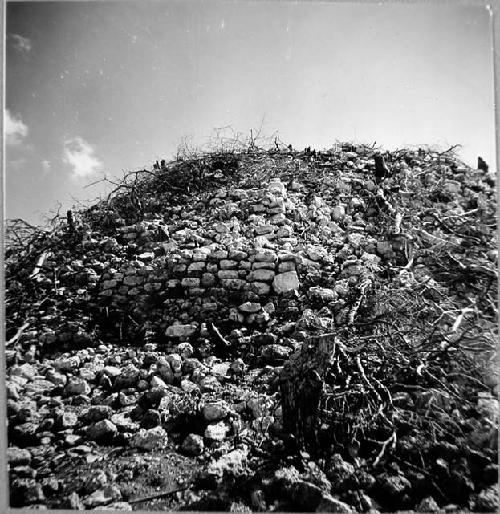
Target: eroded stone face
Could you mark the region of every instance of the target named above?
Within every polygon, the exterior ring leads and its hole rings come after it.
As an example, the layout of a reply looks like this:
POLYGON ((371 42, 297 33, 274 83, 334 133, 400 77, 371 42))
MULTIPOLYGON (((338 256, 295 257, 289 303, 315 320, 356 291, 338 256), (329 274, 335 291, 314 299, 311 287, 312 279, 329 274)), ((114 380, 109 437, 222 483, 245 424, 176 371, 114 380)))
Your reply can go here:
POLYGON ((291 291, 298 290, 300 286, 299 278, 296 271, 289 271, 275 276, 272 285, 275 292, 279 294, 285 293, 291 291))

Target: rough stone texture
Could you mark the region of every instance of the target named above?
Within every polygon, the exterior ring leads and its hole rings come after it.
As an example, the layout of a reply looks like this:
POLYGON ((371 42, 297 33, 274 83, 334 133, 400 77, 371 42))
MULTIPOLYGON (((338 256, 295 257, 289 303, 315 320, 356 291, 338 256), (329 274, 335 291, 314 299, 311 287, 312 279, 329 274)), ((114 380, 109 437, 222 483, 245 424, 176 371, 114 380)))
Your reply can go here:
POLYGON ((107 420, 103 420, 89 426, 87 430, 87 436, 92 440, 100 441, 100 442, 108 440, 109 441, 112 437, 116 435, 117 429, 115 425, 111 421, 107 420))
POLYGON ((189 434, 184 440, 182 444, 182 450, 186 453, 190 455, 201 455, 204 450, 204 445, 203 438, 196 434, 189 434))
POLYGON ((157 426, 157 427, 150 429, 140 429, 132 438, 130 442, 130 446, 136 448, 144 450, 150 451, 161 448, 164 448, 168 441, 168 437, 166 431, 161 427, 157 426))
POLYGON ((204 436, 207 440, 216 441, 223 441, 226 437, 229 431, 229 427, 222 421, 218 422, 220 423, 212 424, 208 425, 205 431, 204 436))
MULTIPOLYGON (((184 463, 196 471, 211 467, 213 509, 240 509, 333 511, 414 508, 432 510, 430 474, 457 508, 495 509, 496 496, 488 487, 497 481, 498 469, 495 465, 497 404, 493 371, 484 380, 492 390, 459 402, 425 374, 427 368, 441 380, 442 354, 453 361, 453 353, 439 350, 422 371, 405 353, 406 343, 378 318, 380 309, 404 299, 425 300, 432 324, 434 303, 459 314, 469 296, 485 292, 473 319, 466 313, 452 338, 479 321, 487 334, 493 314, 485 306, 495 298, 497 253, 494 235, 494 190, 485 175, 457 164, 449 154, 396 152, 388 164, 392 175, 377 183, 371 180, 374 150, 364 147, 318 152, 283 151, 243 153, 234 175, 222 162, 180 160, 134 184, 142 207, 131 203, 131 190, 123 188, 109 199, 75 215, 74 233, 65 222, 7 256, 7 334, 12 338, 26 319, 30 325, 6 348, 9 481, 17 505, 72 507, 131 509, 132 499, 144 492, 162 490, 166 474, 156 474, 158 460, 180 474, 184 463), (440 424, 448 413, 461 428, 460 444, 443 443, 441 432, 413 434, 413 417, 437 404, 440 424), (366 424, 366 401, 372 410, 385 403, 383 411, 397 428, 397 447, 388 446, 379 466, 372 466, 387 428, 378 414, 366 424), (242 472, 256 480, 236 503, 225 488, 242 472), (268 481, 267 458, 296 463, 302 472, 281 469, 268 481), (314 450, 329 448, 334 433, 334 450, 346 453, 326 456, 326 470, 314 450), (361 451, 352 437, 357 415, 362 415, 361 451), (422 453, 426 476, 407 467, 404 459, 420 465, 418 452, 422 453), (119 484, 130 504, 104 489, 119 484), (381 343, 390 371, 374 376, 381 363, 381 343), (355 361, 358 356, 373 389, 364 382, 355 361), (385 400, 383 384, 390 385, 394 409, 385 400), (313 435, 306 455, 300 433, 313 435), (461 278, 454 289, 446 278, 451 271, 461 278), (201 184, 185 182, 196 168, 201 184), (106 468, 106 473, 86 476, 88 468, 106 468), (252 446, 251 465, 246 469, 246 447, 252 446), (405 382, 425 388, 397 390, 405 382), (321 411, 320 406, 335 415, 336 425, 321 411), (333 393, 342 395, 342 402, 321 396, 333 393), (45 254, 45 263, 37 271, 36 262, 45 254), (338 333, 338 338, 322 339, 329 332, 338 333), (359 338, 367 344, 360 350, 355 349, 359 338), (404 217, 397 233, 397 213, 404 217), (399 468, 391 457, 402 456, 399 468), (287 178, 272 181, 274 173, 287 178)), ((200 492, 191 490, 161 500, 176 510, 198 504, 200 492)), ((454 318, 447 315, 436 325, 438 340, 449 333, 454 318)), ((403 327, 397 326, 411 344, 422 336, 415 326, 403 327)))
POLYGON ((290 271, 285 273, 279 274, 275 276, 272 284, 274 291, 278 294, 280 294, 299 289, 300 285, 299 279, 297 273, 294 271, 290 271))

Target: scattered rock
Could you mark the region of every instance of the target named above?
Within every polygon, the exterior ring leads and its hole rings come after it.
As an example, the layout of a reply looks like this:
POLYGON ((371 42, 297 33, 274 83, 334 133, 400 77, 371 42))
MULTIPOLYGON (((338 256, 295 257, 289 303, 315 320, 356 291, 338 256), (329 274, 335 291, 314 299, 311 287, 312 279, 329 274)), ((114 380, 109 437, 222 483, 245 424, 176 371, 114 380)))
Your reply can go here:
POLYGON ((100 442, 108 442, 115 436, 117 432, 117 428, 111 421, 107 420, 103 420, 89 426, 87 429, 87 437, 92 440, 100 442))
POLYGON ((158 426, 151 429, 140 429, 138 433, 134 434, 134 435, 130 441, 130 446, 132 447, 141 449, 149 451, 162 448, 166 448, 165 447, 168 441, 168 437, 166 431, 162 427, 158 426))
POLYGON ((220 423, 212 424, 208 425, 204 433, 205 438, 210 441, 223 441, 226 437, 230 429, 223 421, 218 422, 220 423))
POLYGON ((218 421, 226 418, 229 412, 229 406, 224 402, 215 402, 213 403, 209 403, 203 406, 202 412, 205 419, 209 422, 218 421))
POLYGON ((202 454, 204 450, 204 445, 203 438, 196 434, 189 434, 184 440, 182 444, 182 450, 189 455, 197 456, 202 454))

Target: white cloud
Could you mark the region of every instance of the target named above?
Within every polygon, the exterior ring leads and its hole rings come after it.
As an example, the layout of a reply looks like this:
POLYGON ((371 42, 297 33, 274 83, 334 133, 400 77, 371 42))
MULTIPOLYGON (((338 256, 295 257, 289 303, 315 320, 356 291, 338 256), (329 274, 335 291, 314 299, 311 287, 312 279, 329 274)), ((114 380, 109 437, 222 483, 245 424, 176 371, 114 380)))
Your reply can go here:
POLYGON ((6 143, 10 145, 15 145, 21 143, 23 139, 27 136, 28 132, 28 128, 26 124, 22 121, 20 117, 12 116, 9 110, 5 109, 4 114, 4 131, 6 139, 6 143))
POLYGON ((84 177, 92 174, 98 171, 102 166, 102 162, 96 157, 94 148, 88 143, 80 137, 76 137, 65 141, 63 153, 63 161, 71 166, 72 166, 74 176, 79 177, 84 177))
POLYGON ((32 48, 32 44, 30 39, 26 37, 16 34, 11 33, 9 36, 15 49, 20 53, 25 56, 26 56, 31 52, 32 48))
POLYGON ((43 171, 44 173, 48 173, 50 170, 51 166, 50 161, 46 160, 43 160, 42 163, 43 171))

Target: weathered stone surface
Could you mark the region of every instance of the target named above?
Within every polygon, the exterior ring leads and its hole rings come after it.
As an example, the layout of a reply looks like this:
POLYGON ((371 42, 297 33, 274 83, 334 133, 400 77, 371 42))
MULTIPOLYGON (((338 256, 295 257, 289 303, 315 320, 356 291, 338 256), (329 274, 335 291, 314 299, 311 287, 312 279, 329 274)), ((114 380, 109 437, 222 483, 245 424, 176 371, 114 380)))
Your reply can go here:
POLYGON ((79 378, 74 377, 69 380, 64 389, 65 395, 86 395, 90 393, 91 389, 89 385, 86 380, 79 378))
POLYGON ((246 283, 246 281, 241 279, 221 279, 221 285, 225 288, 231 291, 239 291, 243 289, 243 288, 246 283))
POLYGON ((293 351, 291 348, 282 345, 276 344, 270 344, 262 347, 261 354, 263 359, 267 362, 272 363, 281 362, 285 360, 290 356, 293 351))
POLYGON ((253 270, 248 276, 247 279, 248 281, 267 282, 272 282, 275 277, 275 273, 273 270, 263 269, 255 269, 257 270, 253 270))
POLYGON ((166 330, 165 334, 167 337, 178 338, 185 337, 189 337, 195 333, 197 329, 196 324, 176 324, 169 326, 166 330))
POLYGON ((204 418, 209 422, 218 421, 226 418, 229 412, 229 408, 226 402, 220 401, 218 402, 209 403, 203 406, 202 410, 204 418))
POLYGON ((158 426, 151 429, 140 429, 139 432, 134 435, 130 441, 130 446, 136 448, 137 448, 149 451, 161 448, 164 448, 168 441, 168 436, 165 430, 162 427, 158 426))
POLYGON ((333 301, 338 297, 337 293, 333 290, 328 288, 325 288, 318 286, 309 289, 308 296, 313 299, 319 300, 325 303, 333 301))
POLYGON ((208 467, 208 473, 221 478, 227 473, 235 475, 244 471, 247 459, 248 452, 242 449, 237 449, 227 453, 215 461, 211 462, 208 467))
POLYGON ((254 255, 255 261, 266 262, 271 262, 273 263, 277 261, 277 253, 271 250, 262 250, 258 252, 254 255))
POLYGON ((191 277, 186 277, 181 280, 181 286, 187 288, 192 288, 199 287, 201 282, 199 278, 191 277))
POLYGON ((226 437, 230 429, 223 421, 218 422, 220 423, 212 424, 208 425, 204 433, 204 437, 208 440, 213 441, 223 441, 226 437))
POLYGON ((196 434, 189 434, 184 440, 182 444, 182 450, 189 455, 193 455, 197 456, 202 454, 204 450, 204 445, 203 438, 196 434))
POLYGON ((223 269, 219 271, 218 271, 217 275, 219 279, 238 279, 239 276, 238 271, 234 270, 227 269, 223 269))
POLYGON ((104 441, 108 441, 114 437, 117 432, 117 428, 111 421, 107 420, 103 420, 89 426, 87 430, 87 435, 90 439, 101 442, 104 441))
POLYGON ((417 512, 435 512, 440 511, 439 506, 432 496, 427 496, 421 500, 415 508, 416 513, 417 512))
POLYGON ((255 281, 251 283, 250 287, 250 291, 254 292, 255 293, 259 296, 268 296, 271 290, 271 286, 268 283, 256 281, 255 281))
POLYGON ((259 312, 262 308, 261 304, 260 303, 250 302, 245 302, 238 307, 239 310, 244 313, 254 313, 259 312))
POLYGON ((203 273, 202 277, 201 278, 201 286, 206 287, 211 287, 215 285, 217 281, 217 279, 215 275, 211 273, 203 273))
POLYGON ((278 294, 280 294, 299 289, 300 285, 299 279, 297 273, 294 271, 290 271, 285 273, 279 274, 275 276, 272 284, 274 291, 278 294))

